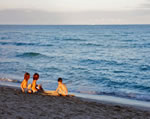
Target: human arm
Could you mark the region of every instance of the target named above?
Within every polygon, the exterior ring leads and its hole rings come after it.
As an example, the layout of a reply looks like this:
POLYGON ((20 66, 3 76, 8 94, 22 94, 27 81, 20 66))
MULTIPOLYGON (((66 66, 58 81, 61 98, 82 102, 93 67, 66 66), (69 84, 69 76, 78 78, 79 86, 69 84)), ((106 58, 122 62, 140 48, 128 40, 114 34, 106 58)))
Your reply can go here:
POLYGON ((58 92, 60 87, 60 86, 59 84, 56 90, 56 92, 58 92))
POLYGON ((67 96, 68 94, 68 90, 65 84, 61 84, 61 86, 60 84, 56 90, 57 92, 63 96, 67 96))
POLYGON ((66 85, 64 83, 64 86, 65 96, 68 95, 68 90, 66 85))
POLYGON ((24 85, 23 87, 24 84, 24 80, 21 84, 21 88, 22 92, 26 92, 24 90, 24 85))

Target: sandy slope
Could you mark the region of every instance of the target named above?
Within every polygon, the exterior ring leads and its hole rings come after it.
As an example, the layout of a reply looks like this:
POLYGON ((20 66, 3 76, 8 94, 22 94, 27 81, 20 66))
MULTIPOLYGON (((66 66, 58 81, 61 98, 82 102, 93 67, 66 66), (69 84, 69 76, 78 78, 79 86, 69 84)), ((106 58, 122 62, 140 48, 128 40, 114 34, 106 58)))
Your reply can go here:
POLYGON ((101 102, 86 101, 76 97, 63 97, 51 96, 36 94, 24 94, 20 92, 20 90, 9 87, 0 87, 0 119, 134 119, 150 119, 150 111, 143 110, 133 107, 124 106, 116 104, 114 105, 101 103, 101 102))

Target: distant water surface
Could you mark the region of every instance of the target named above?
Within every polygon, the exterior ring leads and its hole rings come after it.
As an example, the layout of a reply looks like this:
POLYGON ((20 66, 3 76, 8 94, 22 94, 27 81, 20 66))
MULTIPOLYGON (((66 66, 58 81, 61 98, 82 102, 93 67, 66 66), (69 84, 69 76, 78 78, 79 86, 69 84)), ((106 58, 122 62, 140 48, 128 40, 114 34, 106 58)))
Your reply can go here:
POLYGON ((57 78, 61 76, 68 87, 69 91, 77 93, 82 93, 98 95, 102 94, 141 100, 150 101, 150 25, 95 25, 91 26, 73 25, 26 25, 0 25, 0 78, 1 82, 11 82, 20 84, 23 79, 24 72, 29 72, 31 75, 30 83, 32 80, 32 75, 36 72, 40 74, 40 78, 37 83, 43 83, 43 87, 49 90, 54 90, 57 86, 57 78))

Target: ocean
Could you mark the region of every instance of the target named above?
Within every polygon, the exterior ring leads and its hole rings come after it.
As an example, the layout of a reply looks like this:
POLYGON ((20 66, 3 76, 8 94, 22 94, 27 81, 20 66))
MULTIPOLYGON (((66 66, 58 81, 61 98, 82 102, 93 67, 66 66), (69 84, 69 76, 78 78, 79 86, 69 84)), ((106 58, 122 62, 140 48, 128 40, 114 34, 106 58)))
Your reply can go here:
POLYGON ((131 99, 146 101, 150 102, 150 25, 0 25, 0 84, 13 85, 20 86, 20 82, 23 80, 25 72, 29 72, 31 75, 29 82, 31 84, 34 73, 39 73, 40 77, 38 81, 39 84, 42 84, 43 88, 47 90, 55 90, 57 87, 57 81, 58 77, 62 77, 64 82, 67 86, 69 91, 75 93, 94 95, 100 95, 113 96, 131 99))

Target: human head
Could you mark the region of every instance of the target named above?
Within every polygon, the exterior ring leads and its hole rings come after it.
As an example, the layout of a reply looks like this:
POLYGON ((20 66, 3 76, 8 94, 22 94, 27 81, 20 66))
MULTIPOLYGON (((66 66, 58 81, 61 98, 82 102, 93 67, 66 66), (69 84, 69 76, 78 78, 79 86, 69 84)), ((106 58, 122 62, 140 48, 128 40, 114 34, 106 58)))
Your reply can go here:
POLYGON ((37 73, 36 72, 33 76, 33 80, 38 80, 39 78, 39 74, 37 73))
POLYGON ((62 83, 62 78, 58 78, 58 82, 62 83))
POLYGON ((30 75, 27 71, 24 75, 24 79, 29 80, 30 76, 30 75))

